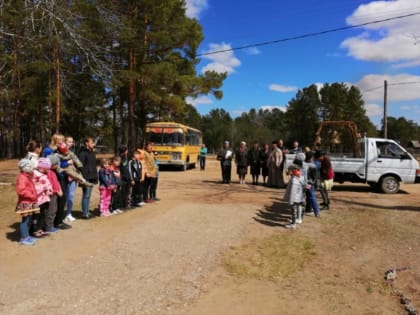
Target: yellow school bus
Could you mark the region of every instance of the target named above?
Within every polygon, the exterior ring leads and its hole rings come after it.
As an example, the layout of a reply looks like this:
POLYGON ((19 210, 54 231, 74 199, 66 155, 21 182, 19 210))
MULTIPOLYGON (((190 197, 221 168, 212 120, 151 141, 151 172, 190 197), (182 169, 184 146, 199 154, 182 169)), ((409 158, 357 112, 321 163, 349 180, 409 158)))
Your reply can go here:
POLYGON ((155 153, 157 161, 159 165, 168 165, 179 166, 182 170, 186 170, 191 167, 194 168, 197 162, 202 141, 202 134, 200 130, 179 123, 171 122, 155 122, 146 124, 146 140, 153 143, 153 152, 155 153))

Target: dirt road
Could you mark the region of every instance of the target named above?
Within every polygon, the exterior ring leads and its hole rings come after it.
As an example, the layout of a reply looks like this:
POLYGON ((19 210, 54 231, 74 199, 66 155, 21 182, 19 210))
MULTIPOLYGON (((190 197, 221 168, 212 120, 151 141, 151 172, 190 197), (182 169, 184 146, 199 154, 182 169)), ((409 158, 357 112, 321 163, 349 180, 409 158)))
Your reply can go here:
MULTIPOLYGON (((18 219, 12 210, 15 203, 14 186, 0 185, 3 198, 0 202, 0 314, 276 314, 404 314, 404 310, 390 288, 383 280, 385 270, 395 267, 410 267, 398 275, 395 285, 411 298, 414 306, 420 309, 420 209, 416 186, 403 186, 403 192, 396 195, 386 195, 370 192, 367 186, 339 186, 331 193, 332 210, 321 213, 321 218, 307 217, 295 232, 282 228, 288 217, 287 208, 281 200, 284 191, 257 186, 233 184, 225 185, 219 183, 220 172, 216 161, 209 160, 205 173, 196 169, 185 172, 164 171, 160 173, 158 194, 162 201, 115 216, 84 221, 78 219, 71 230, 62 231, 39 241, 32 248, 18 245, 16 232, 18 219), (311 245, 311 257, 294 256, 292 252, 276 262, 261 258, 258 264, 253 263, 260 248, 282 239, 290 242, 301 239, 311 245), (264 265, 278 263, 283 264, 290 263, 290 257, 294 257, 291 265, 297 265, 298 260, 304 262, 286 274, 271 276, 258 276, 259 270, 264 270, 264 265), (248 260, 258 274, 237 271, 246 269, 248 260), (236 257, 246 265, 235 269, 231 268, 236 257)), ((8 170, 13 164, 2 162, 0 166, 1 182, 14 181, 15 172, 8 170)), ((95 191, 93 206, 97 201, 98 195, 95 191)), ((76 202, 76 215, 81 211, 76 202)), ((299 254, 299 248, 290 249, 299 254)), ((76 200, 81 200, 79 191, 76 200)))

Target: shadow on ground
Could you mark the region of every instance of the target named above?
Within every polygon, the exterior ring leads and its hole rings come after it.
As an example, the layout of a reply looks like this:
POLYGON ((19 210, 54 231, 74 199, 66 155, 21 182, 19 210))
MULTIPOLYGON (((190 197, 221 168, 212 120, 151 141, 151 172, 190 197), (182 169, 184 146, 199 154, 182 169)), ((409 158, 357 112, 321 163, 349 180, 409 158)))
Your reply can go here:
POLYGON ((285 225, 289 224, 290 215, 290 211, 288 203, 275 201, 271 206, 265 206, 264 209, 258 209, 253 219, 258 222, 267 226, 275 227, 279 226, 281 227, 285 227, 285 225))
POLYGON ((6 233, 6 238, 10 240, 11 241, 15 242, 19 241, 19 238, 20 234, 19 229, 20 223, 16 222, 9 226, 14 230, 6 233))

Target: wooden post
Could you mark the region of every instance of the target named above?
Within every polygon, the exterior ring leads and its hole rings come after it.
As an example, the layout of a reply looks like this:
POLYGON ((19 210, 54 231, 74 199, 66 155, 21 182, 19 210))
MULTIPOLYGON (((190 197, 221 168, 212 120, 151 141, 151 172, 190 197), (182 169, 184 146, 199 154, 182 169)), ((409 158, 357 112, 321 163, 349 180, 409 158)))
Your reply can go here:
POLYGON ((387 81, 386 79, 384 82, 384 104, 383 121, 383 128, 384 132, 383 136, 386 140, 387 136, 387 90, 388 86, 387 81))

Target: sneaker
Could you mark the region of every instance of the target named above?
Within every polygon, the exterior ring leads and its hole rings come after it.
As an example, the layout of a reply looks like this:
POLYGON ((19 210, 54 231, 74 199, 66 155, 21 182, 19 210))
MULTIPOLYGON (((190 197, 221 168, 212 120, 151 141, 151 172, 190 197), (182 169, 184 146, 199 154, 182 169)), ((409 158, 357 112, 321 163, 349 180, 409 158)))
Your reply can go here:
POLYGON ((289 224, 285 225, 285 228, 288 229, 296 229, 296 224, 289 224))
POLYGON ((36 243, 38 239, 34 237, 30 236, 28 237, 35 243, 36 243))
POLYGON ((314 212, 306 212, 305 215, 310 216, 314 216, 315 215, 314 212))
POLYGON ((70 214, 66 216, 64 220, 64 222, 72 222, 76 221, 76 218, 75 218, 70 214))
POLYGON ((141 207, 145 205, 146 205, 146 203, 142 201, 142 202, 137 203, 136 205, 137 207, 141 207))
POLYGON ((52 234, 50 233, 55 233, 59 231, 56 227, 52 227, 52 228, 46 231, 46 232, 52 234))
POLYGON ((296 219, 296 224, 301 224, 303 222, 302 219, 296 219))
POLYGON ((100 214, 100 217, 108 217, 112 215, 110 212, 104 212, 100 214))
POLYGON ((30 245, 30 246, 35 244, 36 241, 32 238, 29 236, 28 236, 24 238, 19 241, 19 244, 24 245, 30 245))
POLYGON ((56 224, 56 228, 63 230, 71 229, 72 227, 72 226, 63 222, 61 223, 57 225, 56 224))
POLYGON ((93 216, 89 213, 85 214, 83 214, 82 217, 82 219, 87 220, 91 219, 92 217, 93 216))
POLYGON ((124 211, 120 209, 117 209, 113 211, 116 212, 118 214, 120 214, 124 212, 124 211))
POLYGON ((160 199, 156 197, 152 198, 153 201, 160 201, 160 199))

